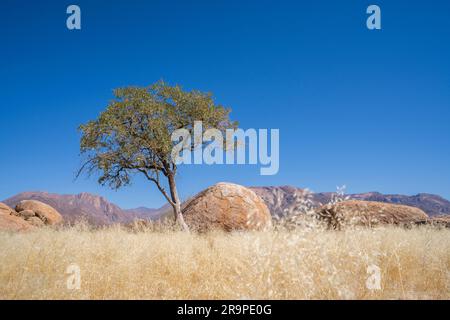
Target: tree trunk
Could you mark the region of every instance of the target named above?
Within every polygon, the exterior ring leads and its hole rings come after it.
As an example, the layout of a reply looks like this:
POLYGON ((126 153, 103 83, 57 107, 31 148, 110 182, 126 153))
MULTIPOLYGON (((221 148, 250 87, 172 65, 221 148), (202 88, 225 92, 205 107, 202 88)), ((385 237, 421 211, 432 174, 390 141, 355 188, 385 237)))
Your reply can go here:
POLYGON ((179 198, 176 186, 175 179, 173 174, 168 174, 169 185, 172 201, 174 202, 173 209, 176 223, 180 224, 183 230, 189 232, 189 228, 187 224, 185 223, 181 208, 181 202, 179 198))

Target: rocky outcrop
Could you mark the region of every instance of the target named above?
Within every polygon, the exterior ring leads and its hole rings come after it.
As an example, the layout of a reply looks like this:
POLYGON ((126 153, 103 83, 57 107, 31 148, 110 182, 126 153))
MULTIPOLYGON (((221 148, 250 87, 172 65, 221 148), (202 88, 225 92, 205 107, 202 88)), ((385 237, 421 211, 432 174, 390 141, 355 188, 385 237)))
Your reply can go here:
POLYGON ((43 203, 36 201, 29 200, 20 202, 16 207, 16 211, 5 204, 0 202, 0 230, 13 231, 27 231, 35 229, 37 227, 41 227, 47 225, 56 225, 62 223, 62 216, 53 208, 43 203))
POLYGON ((191 229, 202 231, 217 229, 228 231, 241 230, 262 230, 272 227, 271 217, 270 213, 264 201, 251 190, 245 187, 239 185, 228 183, 219 183, 201 192, 183 205, 183 212, 186 222, 191 229))
POLYGON ((428 215, 420 209, 413 207, 402 205, 397 205, 371 201, 349 200, 333 204, 329 204, 318 208, 316 212, 319 218, 325 221, 330 228, 337 229, 345 225, 354 225, 375 226, 381 224, 408 225, 415 224, 420 221, 428 220, 428 215))
POLYGON ((35 228, 29 223, 23 219, 15 215, 17 213, 5 204, 0 203, 0 230, 13 231, 17 232, 18 231, 27 231, 35 228))
MULTIPOLYGON (((21 217, 26 220, 30 219, 35 217, 40 219, 44 224, 49 225, 56 225, 61 223, 63 219, 60 213, 56 210, 50 206, 44 203, 38 201, 32 200, 25 200, 18 203, 15 208, 17 215, 21 217)), ((35 219, 31 221, 36 221, 35 219)))

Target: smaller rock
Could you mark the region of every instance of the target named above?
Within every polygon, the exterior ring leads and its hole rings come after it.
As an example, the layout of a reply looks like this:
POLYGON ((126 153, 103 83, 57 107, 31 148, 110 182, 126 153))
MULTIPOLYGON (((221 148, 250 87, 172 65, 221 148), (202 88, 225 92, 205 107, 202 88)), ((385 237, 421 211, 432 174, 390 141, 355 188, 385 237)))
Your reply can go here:
POLYGON ((18 216, 21 217, 26 220, 29 218, 36 217, 36 215, 34 211, 32 210, 24 210, 20 212, 19 211, 18 216))
POLYGON ((329 228, 335 229, 339 229, 344 225, 348 224, 353 225, 374 226, 382 224, 407 225, 415 224, 419 221, 428 220, 428 215, 418 208, 402 205, 370 201, 352 200, 348 200, 334 204, 325 205, 315 210, 318 217, 326 222, 329 228))
POLYGON ((427 225, 440 228, 450 228, 450 215, 446 215, 442 216, 436 216, 426 219, 422 219, 415 222, 416 225, 427 225))
POLYGON ((35 216, 33 216, 26 219, 24 220, 26 221, 32 225, 37 227, 41 227, 45 226, 45 223, 39 218, 35 216))

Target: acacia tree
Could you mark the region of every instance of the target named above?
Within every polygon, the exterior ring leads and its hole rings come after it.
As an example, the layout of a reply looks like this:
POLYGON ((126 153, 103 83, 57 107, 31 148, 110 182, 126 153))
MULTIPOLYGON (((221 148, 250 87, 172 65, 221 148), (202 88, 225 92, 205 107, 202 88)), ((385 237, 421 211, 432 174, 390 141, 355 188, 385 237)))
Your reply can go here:
MULTIPOLYGON (((171 138, 172 133, 178 129, 187 129, 192 137, 194 121, 202 121, 203 129, 215 128, 223 132, 229 128, 235 128, 237 124, 229 119, 230 110, 220 105, 215 104, 211 94, 198 91, 185 91, 179 86, 170 86, 161 81, 147 87, 129 87, 116 89, 113 93, 115 97, 97 119, 80 126, 81 135, 80 150, 85 159, 77 175, 86 172, 90 175, 94 173, 100 173, 98 181, 101 185, 107 185, 114 189, 118 189, 132 182, 132 177, 137 173, 144 175, 146 179, 155 185, 172 207, 176 220, 186 232, 188 228, 183 218, 180 198, 178 194, 176 183, 177 166, 171 154, 174 143, 171 138), (169 188, 169 192, 166 191, 166 184, 169 188)), ((202 146, 203 142, 192 140, 191 150, 202 146)))

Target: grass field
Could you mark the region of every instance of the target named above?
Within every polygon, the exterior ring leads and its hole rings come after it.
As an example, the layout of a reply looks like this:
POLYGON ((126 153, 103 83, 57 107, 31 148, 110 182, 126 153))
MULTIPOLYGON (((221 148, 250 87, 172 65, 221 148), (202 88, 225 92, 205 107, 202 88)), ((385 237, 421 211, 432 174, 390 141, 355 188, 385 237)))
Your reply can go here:
POLYGON ((92 230, 79 226, 61 230, 43 229, 29 233, 0 233, 0 299, 7 299, 450 299, 450 230, 438 230, 424 227, 408 230, 400 228, 389 228, 350 230, 338 232, 328 231, 276 231, 252 233, 212 233, 200 235, 177 232, 132 232, 116 227, 99 230, 92 230), (80 272, 80 289, 74 288, 78 267, 80 272), (379 278, 374 274, 379 269, 379 278))

